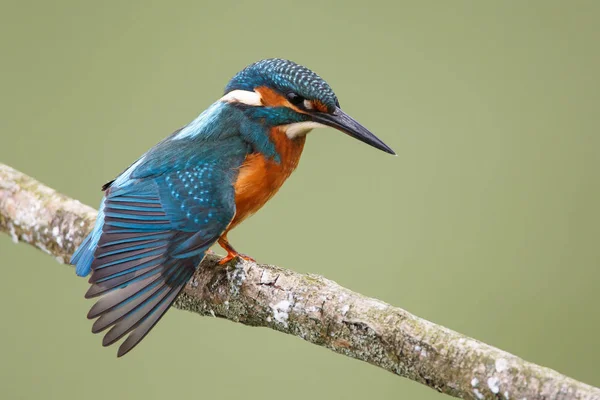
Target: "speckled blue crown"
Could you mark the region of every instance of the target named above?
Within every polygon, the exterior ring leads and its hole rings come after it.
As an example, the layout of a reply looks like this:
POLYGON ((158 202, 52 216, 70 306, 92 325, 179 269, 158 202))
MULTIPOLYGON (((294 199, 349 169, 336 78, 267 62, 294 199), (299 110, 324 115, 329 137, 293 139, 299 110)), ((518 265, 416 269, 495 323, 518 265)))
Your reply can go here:
POLYGON ((250 65, 235 75, 230 81, 225 89, 225 93, 235 90, 246 90, 251 91, 260 86, 265 86, 274 88, 283 93, 294 92, 303 97, 313 100, 317 100, 326 105, 329 111, 333 111, 339 104, 336 95, 328 84, 314 72, 305 67, 288 60, 274 58, 262 60, 250 65))

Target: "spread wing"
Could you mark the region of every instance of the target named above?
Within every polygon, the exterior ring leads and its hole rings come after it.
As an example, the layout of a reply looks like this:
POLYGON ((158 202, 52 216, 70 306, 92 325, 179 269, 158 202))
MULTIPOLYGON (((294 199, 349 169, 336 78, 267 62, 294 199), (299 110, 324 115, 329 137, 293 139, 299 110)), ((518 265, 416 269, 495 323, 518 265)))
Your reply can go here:
POLYGON ((235 211, 233 182, 237 168, 242 162, 245 152, 244 147, 224 157, 202 157, 206 153, 186 154, 174 154, 172 163, 164 153, 153 157, 150 152, 116 179, 107 190, 95 228, 74 256, 71 262, 77 265, 77 274, 86 275, 91 268, 90 287, 85 297, 100 297, 88 313, 90 319, 97 318, 91 330, 95 333, 109 329, 103 339, 103 345, 107 346, 130 334, 119 348, 118 356, 124 355, 136 346, 159 321, 192 275, 208 249, 220 236, 234 217, 235 211))

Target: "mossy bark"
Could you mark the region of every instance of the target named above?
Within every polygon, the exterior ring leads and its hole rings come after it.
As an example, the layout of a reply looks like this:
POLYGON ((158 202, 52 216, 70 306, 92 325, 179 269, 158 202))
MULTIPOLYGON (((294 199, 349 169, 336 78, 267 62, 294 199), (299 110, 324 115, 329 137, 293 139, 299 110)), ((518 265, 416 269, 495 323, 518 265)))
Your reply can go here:
MULTIPOLYGON (((253 326, 266 327, 296 336, 344 355, 364 361, 428 386, 440 392, 466 399, 575 399, 600 400, 600 389, 579 382, 550 369, 527 362, 515 356, 413 315, 404 310, 354 292, 320 276, 301 274, 272 265, 263 265, 239 261, 222 267, 217 264, 218 257, 209 254, 176 302, 175 307, 202 315, 210 315, 253 326)), ((13 240, 29 243, 52 255, 60 262, 66 262, 93 225, 96 211, 51 189, 11 168, 0 164, 0 229, 12 236, 13 240)))

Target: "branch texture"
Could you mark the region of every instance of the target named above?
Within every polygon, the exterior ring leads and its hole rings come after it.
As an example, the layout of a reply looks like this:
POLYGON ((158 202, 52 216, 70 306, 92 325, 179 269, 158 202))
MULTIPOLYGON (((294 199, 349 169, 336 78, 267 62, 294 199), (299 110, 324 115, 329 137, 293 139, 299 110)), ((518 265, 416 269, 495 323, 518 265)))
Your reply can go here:
MULTIPOLYGON (((415 316, 404 310, 354 292, 320 276, 301 274, 275 266, 243 262, 223 268, 217 265, 218 256, 208 255, 177 301, 175 307, 202 315, 210 315, 253 326, 266 327, 296 336, 344 355, 364 361, 452 396, 468 399, 528 399, 600 399, 600 389, 579 382, 550 369, 527 362, 513 355, 415 316)), ((26 242, 53 256, 60 262, 66 261, 92 227, 96 216, 96 211, 47 187, 33 179, 0 163, 0 229, 10 235, 15 242, 26 242)))

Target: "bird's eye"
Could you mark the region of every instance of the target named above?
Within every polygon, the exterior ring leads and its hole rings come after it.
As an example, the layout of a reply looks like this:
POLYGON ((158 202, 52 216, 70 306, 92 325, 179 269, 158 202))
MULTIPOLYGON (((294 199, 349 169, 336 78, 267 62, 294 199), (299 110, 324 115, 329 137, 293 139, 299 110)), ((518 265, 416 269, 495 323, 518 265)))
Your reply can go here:
POLYGON ((287 98, 291 104, 298 106, 302 104, 305 100, 305 98, 293 92, 289 92, 288 94, 287 92, 287 98))

